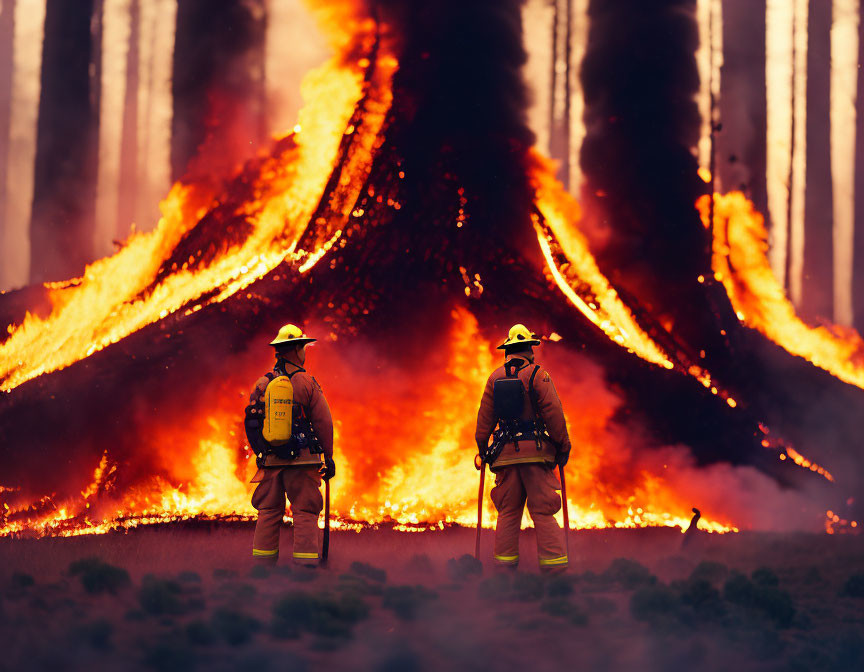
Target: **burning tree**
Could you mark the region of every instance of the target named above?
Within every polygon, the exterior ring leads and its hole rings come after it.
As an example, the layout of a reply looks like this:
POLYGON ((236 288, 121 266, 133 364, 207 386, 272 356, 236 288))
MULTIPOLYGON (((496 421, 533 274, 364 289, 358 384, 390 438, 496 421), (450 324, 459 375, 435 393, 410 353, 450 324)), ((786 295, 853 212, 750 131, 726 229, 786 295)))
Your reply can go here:
POLYGON ((777 524, 760 509, 767 493, 779 504, 818 510, 822 500, 855 494, 859 462, 846 456, 861 391, 783 352, 771 340, 844 378, 857 335, 822 333, 800 324, 808 338, 821 336, 837 350, 819 358, 794 350, 765 307, 786 300, 771 287, 752 284, 751 266, 739 267, 736 254, 762 254, 757 218, 737 196, 723 197, 712 207, 702 200, 704 229, 690 191, 674 195, 689 239, 688 283, 672 306, 655 298, 684 278, 635 267, 613 285, 614 247, 596 262, 580 223, 606 215, 613 229, 621 218, 601 203, 589 202, 588 219, 555 179, 553 166, 531 149, 533 139, 525 124, 519 3, 488 0, 468 4, 450 1, 409 10, 400 3, 328 3, 320 10, 338 56, 308 75, 302 87, 306 103, 295 128, 230 175, 180 180, 162 204, 162 217, 154 232, 132 235, 115 255, 92 263, 81 278, 6 293, 0 302, 9 335, 0 347, 3 531, 72 534, 190 516, 249 515, 250 452, 244 444, 241 419, 249 384, 270 364, 265 342, 284 321, 302 322, 323 340, 311 359, 335 412, 340 477, 333 494, 342 524, 385 521, 418 526, 470 521, 475 493, 471 438, 477 403, 500 332, 518 320, 547 335, 543 359, 555 371, 574 439, 572 519, 577 526, 683 525, 697 502, 711 531, 777 524), (787 416, 790 406, 817 389, 838 431, 814 446, 812 420, 787 416), (784 492, 780 486, 804 483, 809 498, 784 492), (842 490, 829 484, 843 474, 842 490))

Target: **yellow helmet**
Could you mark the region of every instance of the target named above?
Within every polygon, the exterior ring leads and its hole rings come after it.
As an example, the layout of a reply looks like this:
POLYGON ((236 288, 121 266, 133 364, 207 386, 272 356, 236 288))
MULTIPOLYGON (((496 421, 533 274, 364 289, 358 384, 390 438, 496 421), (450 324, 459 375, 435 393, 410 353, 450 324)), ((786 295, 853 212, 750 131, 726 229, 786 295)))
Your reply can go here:
POLYGON ((509 331, 508 337, 502 344, 498 346, 498 349, 503 349, 515 345, 539 345, 540 341, 537 335, 528 330, 523 324, 515 324, 509 331))
POLYGON ((293 345, 301 345, 315 341, 318 339, 311 338, 306 335, 300 327, 292 324, 285 324, 279 331, 274 340, 269 343, 274 346, 293 345))

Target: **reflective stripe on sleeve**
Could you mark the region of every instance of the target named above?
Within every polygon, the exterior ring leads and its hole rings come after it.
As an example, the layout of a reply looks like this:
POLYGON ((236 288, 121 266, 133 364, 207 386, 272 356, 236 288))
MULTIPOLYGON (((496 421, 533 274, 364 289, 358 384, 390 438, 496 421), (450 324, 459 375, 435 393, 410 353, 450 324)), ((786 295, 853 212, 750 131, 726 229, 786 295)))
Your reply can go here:
POLYGON ((554 558, 541 558, 539 561, 540 566, 547 566, 568 565, 568 556, 561 556, 554 558))
POLYGON ((494 555, 495 561, 501 564, 517 564, 519 559, 519 555, 510 556, 494 555))
POLYGON ((254 547, 252 553, 253 557, 268 557, 278 555, 278 549, 271 550, 255 549, 254 547))
POLYGON ((318 559, 318 552, 312 553, 308 553, 294 552, 292 557, 299 559, 318 559))

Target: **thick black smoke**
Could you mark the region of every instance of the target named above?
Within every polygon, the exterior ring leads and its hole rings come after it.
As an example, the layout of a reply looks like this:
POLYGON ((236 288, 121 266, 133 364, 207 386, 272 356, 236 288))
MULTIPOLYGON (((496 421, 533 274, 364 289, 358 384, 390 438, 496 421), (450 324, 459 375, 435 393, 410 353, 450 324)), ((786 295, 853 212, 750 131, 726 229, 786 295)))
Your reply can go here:
MULTIPOLYGON (((589 38, 581 72, 586 109, 585 117, 587 134, 581 150, 581 162, 586 178, 586 204, 590 216, 609 229, 608 243, 599 252, 600 265, 617 284, 639 296, 651 311, 675 322, 675 326, 703 337, 714 318, 694 316, 693 306, 705 305, 704 294, 696 279, 701 274, 710 274, 709 240, 693 205, 706 186, 697 175, 697 162, 691 150, 698 141, 701 122, 695 98, 700 83, 694 54, 698 46, 698 32, 694 17, 694 0, 592 0, 589 6, 589 38)), ((686 340, 704 343, 704 338, 686 340)))
POLYGON ((395 15, 401 46, 400 69, 393 86, 402 105, 401 113, 409 112, 411 121, 397 141, 409 173, 414 168, 414 184, 420 189, 443 164, 458 180, 468 198, 471 230, 510 240, 527 229, 530 198, 527 176, 526 152, 535 139, 527 124, 528 93, 520 72, 527 58, 523 45, 521 14, 522 0, 445 0, 436 2, 414 3, 391 2, 386 12, 395 15))

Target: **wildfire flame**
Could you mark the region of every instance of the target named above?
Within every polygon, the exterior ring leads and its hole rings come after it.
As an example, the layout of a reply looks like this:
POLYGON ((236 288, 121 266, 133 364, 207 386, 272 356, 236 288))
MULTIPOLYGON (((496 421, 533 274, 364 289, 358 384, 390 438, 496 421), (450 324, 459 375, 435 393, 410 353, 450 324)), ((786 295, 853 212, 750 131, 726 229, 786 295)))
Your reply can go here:
POLYGON ((710 222, 710 197, 704 196, 697 203, 704 225, 713 231, 712 267, 717 281, 722 282, 739 319, 747 326, 757 330, 769 339, 792 354, 802 357, 847 383, 864 389, 864 342, 856 331, 835 325, 811 326, 800 319, 773 272, 767 256, 768 238, 763 216, 755 210, 752 203, 739 191, 714 197, 714 223, 710 222))
MULTIPOLYGON (((62 369, 178 311, 190 313, 232 297, 288 260, 296 273, 306 273, 341 240, 349 218, 362 216, 354 209, 377 148, 391 102, 396 59, 378 38, 376 24, 370 20, 358 23, 361 50, 344 42, 338 57, 308 75, 302 86, 306 103, 294 132, 282 138, 283 150, 259 157, 251 179, 253 198, 239 206, 250 233, 204 261, 202 252, 164 269, 181 240, 209 212, 226 202, 226 195, 207 183, 177 183, 161 206, 163 215, 154 232, 132 235, 121 251, 89 266, 81 279, 48 286, 51 308, 49 316, 27 315, 0 347, 0 388, 7 393, 29 380, 62 369), (329 220, 314 222, 314 240, 299 249, 337 164, 340 170, 328 204, 329 220), (349 136, 353 150, 340 162, 340 148, 349 136)), ((474 524, 477 474, 470 468, 477 403, 486 378, 498 359, 494 347, 481 334, 475 317, 463 306, 453 306, 452 320, 442 352, 417 365, 417 376, 436 371, 424 384, 422 398, 395 380, 381 381, 375 407, 339 388, 326 390, 336 419, 336 448, 341 476, 333 484, 333 508, 341 527, 388 522, 400 529, 421 529, 449 524, 474 524)), ((23 533, 77 535, 187 518, 252 518, 250 477, 256 467, 244 442, 235 395, 184 433, 176 427, 155 428, 171 437, 172 453, 160 456, 163 475, 148 477, 119 493, 113 485, 120 466, 104 453, 80 496, 60 503, 47 496, 36 502, 17 502, 15 487, 0 488, 5 511, 0 518, 0 535, 23 533)), ((614 437, 613 416, 619 402, 611 393, 597 393, 598 381, 561 380, 557 380, 574 441, 569 502, 572 527, 687 526, 696 489, 672 482, 674 470, 687 471, 686 459, 670 454, 666 461, 641 462, 614 437)), ((576 308, 614 342, 652 364, 693 377, 734 408, 737 404, 705 370, 689 361, 685 352, 662 347, 641 324, 600 271, 577 227, 578 205, 555 180, 550 164, 536 156, 531 179, 537 195, 534 225, 549 277, 576 308)), ((313 359, 316 373, 325 384, 355 364, 331 339, 323 339, 313 359)), ((734 531, 740 523, 718 506, 714 512, 704 507, 700 528, 717 532, 734 531)), ((463 269, 467 297, 482 290, 479 275, 472 280, 463 269)), ((562 360, 562 372, 590 368, 590 362, 562 360)), ((495 514, 487 497, 487 523, 494 524, 495 514)))

